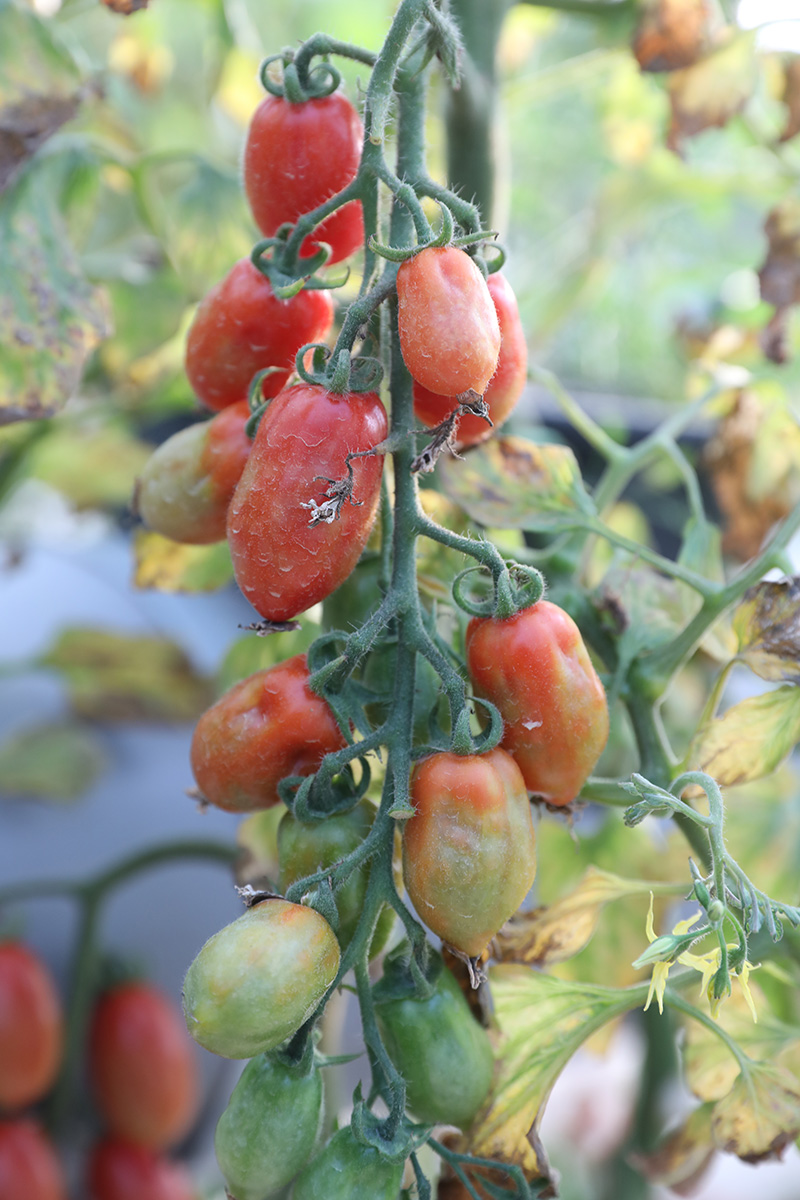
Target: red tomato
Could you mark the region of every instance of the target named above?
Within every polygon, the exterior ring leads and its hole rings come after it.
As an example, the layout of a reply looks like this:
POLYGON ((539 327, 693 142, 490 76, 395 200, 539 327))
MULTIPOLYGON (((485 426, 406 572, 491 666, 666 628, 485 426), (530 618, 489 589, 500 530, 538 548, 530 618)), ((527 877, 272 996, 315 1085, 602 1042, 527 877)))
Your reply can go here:
POLYGON ((159 446, 145 465, 136 487, 134 505, 146 526, 179 543, 206 544, 225 539, 227 509, 252 447, 252 441, 244 431, 251 414, 246 399, 223 410, 210 420, 193 425, 175 434, 159 446))
POLYGON ((88 1166, 88 1200, 198 1200, 187 1171, 179 1164, 174 1163, 148 1149, 114 1138, 109 1138, 95 1145, 91 1153, 88 1166))
POLYGON ((309 676, 305 655, 298 655, 272 668, 258 672, 235 685, 199 718, 191 743, 191 766, 202 796, 222 809, 241 812, 270 807, 279 801, 277 785, 285 776, 310 774, 318 768, 325 754, 342 748, 346 743, 326 701, 312 692, 307 683, 309 676))
POLYGON ((296 353, 306 343, 324 341, 333 323, 333 306, 329 293, 323 290, 303 290, 288 300, 277 299, 266 277, 246 258, 236 263, 229 273, 202 300, 188 334, 185 362, 187 376, 198 398, 209 408, 217 411, 247 398, 250 382, 257 371, 270 367, 282 368, 263 381, 263 395, 274 396, 284 386, 294 365, 296 353))
POLYGON ((310 525, 309 502, 324 503, 328 481, 347 478, 347 455, 373 448, 387 436, 387 418, 377 393, 332 394, 320 386, 303 383, 282 392, 269 407, 261 421, 251 454, 228 510, 227 530, 236 579, 244 595, 265 619, 281 622, 302 613, 334 591, 353 570, 368 538, 379 503, 383 455, 353 459, 353 503, 346 499, 336 520, 310 525))
POLYGON ((197 1074, 193 1045, 186 1032, 181 1014, 161 992, 145 982, 128 982, 110 989, 101 996, 94 1010, 89 1037, 89 1066, 91 1083, 97 1104, 113 1134, 152 1149, 163 1149, 179 1140, 188 1130, 198 1109, 197 1074))
MULTIPOLYGON (((266 236, 272 236, 283 222, 295 223, 300 216, 313 210, 348 185, 358 172, 364 128, 355 109, 340 91, 326 97, 295 104, 271 94, 263 100, 253 115, 245 146, 243 168, 245 190, 257 225, 266 236)), ((306 257, 316 251, 318 242, 328 243, 332 249, 331 264, 344 259, 360 247, 364 240, 363 217, 360 201, 353 201, 333 213, 318 226, 313 237, 304 239, 301 251, 306 257)))
POLYGON ((527 788, 555 806, 565 806, 577 796, 604 749, 610 729, 606 694, 591 662, 577 625, 566 612, 551 602, 543 600, 508 619, 473 618, 468 625, 466 641, 468 669, 478 694, 496 704, 506 725, 501 745, 512 754, 523 774, 527 788))
MULTIPOLYGON (((487 281, 498 319, 501 336, 501 342, 497 368, 486 389, 484 397, 492 422, 492 427, 480 417, 467 413, 460 418, 457 433, 457 445, 462 446, 474 445, 489 438, 509 416, 521 394, 527 377, 527 347, 515 296, 509 282, 501 274, 492 274, 487 281)), ((430 428, 443 422, 458 402, 455 396, 446 397, 431 391, 415 381, 414 386, 414 410, 417 418, 430 428)))
POLYGON ((432 392, 452 397, 471 390, 482 396, 497 367, 501 341, 497 312, 486 282, 476 264, 465 251, 455 247, 426 248, 399 266, 397 277, 399 332, 402 356, 413 379, 432 392))
POLYGON ((403 824, 403 875, 408 893, 422 921, 447 944, 473 957, 480 955, 492 937, 519 906, 532 885, 536 869, 536 842, 525 784, 515 761, 501 749, 477 756, 460 756, 450 753, 437 753, 417 763, 411 779, 411 797, 417 813, 403 824))
POLYGON ((52 978, 42 962, 26 947, 16 941, 0 942, 0 1109, 21 1109, 41 1099, 54 1082, 61 1062, 63 1036, 61 1006, 52 978))
POLYGON ((67 1196, 65 1181, 55 1150, 37 1123, 29 1119, 18 1119, 11 1121, 0 1121, 0 1200, 66 1200, 67 1196))

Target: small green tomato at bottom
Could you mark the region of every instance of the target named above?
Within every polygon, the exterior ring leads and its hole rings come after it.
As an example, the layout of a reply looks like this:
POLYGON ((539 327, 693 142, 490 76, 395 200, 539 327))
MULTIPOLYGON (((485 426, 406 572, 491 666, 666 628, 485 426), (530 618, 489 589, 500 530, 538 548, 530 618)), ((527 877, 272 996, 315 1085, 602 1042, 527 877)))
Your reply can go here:
POLYGON ((308 1160, 313 1150, 320 1124, 322 1101, 322 1085, 319 1070, 289 1065, 275 1058, 264 1055, 251 1061, 245 1068, 217 1125, 215 1137, 215 1149, 218 1162, 231 1194, 238 1200, 270 1200, 286 1186, 308 1160))
POLYGON ((250 1058, 274 1048, 295 1033, 318 1006, 337 974, 341 951, 332 927, 314 909, 272 898, 255 905, 207 941, 188 970, 184 984, 184 1014, 189 1031, 198 1043, 212 1052, 227 1058, 250 1058))
POLYGON ((403 1176, 403 1162, 391 1162, 376 1150, 357 1141, 350 1128, 346 1127, 335 1134, 319 1156, 306 1166, 296 1180, 292 1194, 293 1200, 397 1200, 403 1176))

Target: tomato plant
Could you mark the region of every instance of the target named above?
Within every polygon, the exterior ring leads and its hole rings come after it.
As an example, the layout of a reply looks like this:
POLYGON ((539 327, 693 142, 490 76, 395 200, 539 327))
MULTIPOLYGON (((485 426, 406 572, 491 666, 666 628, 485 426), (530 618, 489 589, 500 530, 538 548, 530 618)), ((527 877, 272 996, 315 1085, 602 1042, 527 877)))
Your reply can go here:
POLYGON ((437 955, 429 970, 430 996, 422 997, 408 966, 412 951, 407 942, 394 949, 385 959, 382 979, 373 988, 377 1018, 386 1050, 405 1081, 408 1106, 422 1122, 452 1124, 464 1128, 468 1127, 487 1095, 492 1079, 494 1059, 488 1035, 472 1014, 457 981, 437 955))
POLYGON ((288 299, 279 299, 267 278, 247 259, 241 259, 202 300, 188 334, 185 358, 186 373, 198 399, 207 407, 216 411, 246 399, 251 381, 257 372, 269 368, 278 368, 261 381, 263 396, 275 396, 285 384, 293 367, 297 351, 306 343, 323 341, 332 326, 333 310, 329 293, 324 290, 303 290, 288 299))
POLYGON ((196 1194, 185 1168, 148 1149, 117 1138, 107 1138, 93 1147, 89 1157, 87 1174, 88 1200, 151 1200, 196 1200, 196 1194))
POLYGON ((229 811, 243 812, 272 806, 279 801, 278 785, 284 777, 311 774, 327 754, 346 744, 329 705, 308 688, 309 674, 305 655, 298 655, 237 683, 204 713, 196 725, 191 744, 191 766, 200 791, 207 801, 229 811))
POLYGON ((198 1081, 192 1043, 188 1038, 179 1013, 159 990, 145 982, 129 982, 109 989, 98 1000, 92 1016, 89 1045, 89 1073, 95 1100, 112 1134, 151 1149, 163 1149, 174 1144, 186 1133, 196 1113, 198 1081))
POLYGON ((609 719, 605 692, 590 659, 577 625, 563 609, 542 599, 507 619, 474 618, 467 629, 467 662, 476 690, 496 704, 504 720, 502 746, 511 753, 521 770, 528 789, 556 807, 573 801, 601 755, 608 737, 609 719))
POLYGON ((27 1117, 11 1120, 0 1120, 0 1197, 7 1200, 67 1200, 66 1186, 62 1170, 54 1148, 37 1122, 27 1117))
POLYGON ((447 943, 470 957, 479 956, 505 920, 515 912, 532 885, 536 868, 536 842, 525 784, 517 764, 505 751, 497 749, 482 755, 462 756, 440 752, 422 760, 414 769, 410 792, 416 812, 403 826, 403 874, 408 893, 424 923, 447 943))
MULTIPOLYGON (((254 112, 248 132, 243 161, 244 186, 256 223, 265 235, 272 236, 284 222, 295 223, 300 216, 317 207, 348 185, 356 175, 364 130, 358 114, 343 92, 337 91, 327 96, 294 103, 281 96, 268 95, 254 112)), ((364 236, 361 202, 353 201, 330 214, 303 243, 300 251, 307 256, 314 253, 320 241, 328 244, 332 250, 330 262, 335 263, 349 256, 361 246, 364 236)))
POLYGON ((501 334, 497 312, 486 282, 476 264, 464 250, 452 247, 428 247, 401 264, 397 273, 399 336, 404 361, 414 381, 432 392, 450 397, 473 391, 482 397, 497 367, 501 343, 501 334))
MULTIPOLYGON (((496 273, 489 276, 487 284, 497 315, 501 338, 497 367, 487 386, 483 396, 492 424, 469 412, 461 414, 455 440, 460 447, 474 445, 489 438, 510 415, 519 399, 525 384, 527 371, 527 347, 515 295, 505 276, 496 273)), ((414 382, 414 410, 416 417, 428 426, 435 426, 441 423, 458 403, 457 396, 444 396, 414 382)))
POLYGON ((240 1200, 263 1200, 281 1191, 294 1177, 310 1158, 318 1135, 322 1112, 322 1083, 319 1071, 315 1066, 293 1065, 267 1055, 260 1055, 246 1066, 217 1125, 215 1137, 215 1149, 218 1162, 230 1190, 240 1200))
POLYGON ((352 572, 370 533, 378 504, 383 463, 382 455, 348 458, 374 449, 387 436, 386 410, 375 392, 336 394, 320 386, 304 383, 283 391, 270 405, 260 423, 252 451, 228 510, 228 535, 237 583, 250 603, 267 621, 280 622, 294 617, 330 594, 352 572), (338 480, 346 490, 334 496, 335 519, 317 513, 331 502, 329 488, 338 480))
POLYGON ((244 430, 251 414, 246 399, 225 408, 209 421, 195 424, 175 434, 158 447, 146 464, 137 482, 134 505, 145 524, 151 529, 179 543, 206 544, 225 539, 227 509, 252 447, 252 442, 244 430))
POLYGON ((35 954, 19 942, 3 940, 0 944, 0 1109, 13 1110, 21 1109, 41 1099, 54 1082, 61 1061, 63 1036, 61 1006, 54 982, 45 966, 35 954))
POLYGON ((291 1036, 315 1010, 336 976, 340 958, 339 944, 329 924, 314 909, 277 899, 262 900, 208 940, 190 966, 184 982, 184 1012, 189 1032, 204 1048, 227 1058, 248 1058, 273 1048, 291 1036))
POLYGON ((375 1149, 356 1140, 350 1128, 346 1127, 335 1133, 322 1152, 305 1167, 296 1180, 292 1194, 294 1200, 351 1200, 360 1193, 372 1200, 397 1200, 403 1173, 403 1162, 390 1162, 375 1149))

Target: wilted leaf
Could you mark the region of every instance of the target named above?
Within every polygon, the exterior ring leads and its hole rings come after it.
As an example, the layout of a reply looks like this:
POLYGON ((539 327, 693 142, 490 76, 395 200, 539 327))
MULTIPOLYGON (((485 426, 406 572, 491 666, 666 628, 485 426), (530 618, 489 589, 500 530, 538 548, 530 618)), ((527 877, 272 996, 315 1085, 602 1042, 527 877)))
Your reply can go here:
POLYGON ((783 680, 800 684, 800 576, 778 581, 763 581, 747 591, 733 614, 733 628, 738 640, 738 654, 759 677, 771 681, 783 680))
POLYGON ((57 207, 58 195, 53 172, 28 169, 0 200, 0 261, 4 265, 0 279, 0 342, 4 347, 0 359, 0 423, 51 416, 61 409, 79 384, 86 358, 110 329, 104 293, 86 280, 69 245, 64 224, 57 207))
POLYGON ((787 108, 787 119, 786 124, 779 140, 783 142, 790 140, 800 133, 800 56, 794 55, 785 65, 785 81, 783 95, 783 101, 787 108))
POLYGON ((800 1135, 800 1086, 786 1070, 767 1064, 748 1064, 747 1071, 740 1074, 729 1094, 716 1103, 712 1118, 712 1132, 719 1148, 748 1162, 755 1163, 765 1159, 779 1157, 782 1150, 800 1135))
POLYGON ((723 788, 769 775, 789 755, 800 737, 800 688, 788 685, 774 691, 746 699, 731 707, 722 717, 713 719, 698 732, 687 757, 689 768, 702 770, 713 776, 723 788))
POLYGON ((0 796, 28 796, 42 799, 61 800, 74 800, 89 789, 105 765, 105 756, 92 732, 79 724, 62 723, 45 725, 25 730, 0 746, 0 796))
POLYGON ((135 561, 134 586, 143 589, 154 589, 169 593, 215 591, 226 585, 234 576, 227 541, 204 545, 190 545, 175 542, 153 531, 138 530, 134 538, 134 551, 135 561))
POLYGON ((63 46, 56 42, 49 27, 31 12, 15 4, 0 4, 0 193, 5 189, 16 172, 56 130, 74 115, 79 105, 82 92, 79 72, 74 61, 63 46))
POLYGON ((489 970, 496 1020, 503 1036, 499 1051, 496 1078, 486 1103, 470 1131, 470 1148, 474 1154, 520 1162, 533 1179, 538 1170, 546 1173, 546 1164, 541 1164, 536 1153, 536 1125, 553 1084, 567 1062, 585 1040, 608 1021, 641 1004, 641 990, 616 990, 563 981, 530 968, 505 964, 489 970))
POLYGON ((668 146, 678 153, 684 139, 710 128, 723 127, 744 107, 754 90, 757 79, 757 64, 753 33, 740 33, 733 36, 719 49, 685 69, 673 72, 669 78, 669 93, 672 115, 668 138, 668 146))
POLYGON ((498 961, 521 963, 542 967, 564 960, 576 954, 587 945, 595 931, 601 911, 606 904, 621 897, 663 890, 663 885, 637 880, 628 880, 590 865, 574 890, 551 905, 519 913, 506 922, 493 941, 493 955, 498 961))
POLYGON ((645 0, 633 41, 633 52, 642 70, 654 72, 670 71, 690 66, 711 48, 713 30, 717 23, 710 0, 645 0))
POLYGON ((571 448, 556 444, 538 444, 516 436, 491 440, 468 454, 463 461, 451 457, 440 461, 440 480, 445 493, 474 519, 483 525, 506 529, 548 530, 574 524, 574 518, 593 513, 592 503, 584 488, 578 465, 571 448))
POLYGON ((191 721, 212 701, 209 682, 197 674, 184 652, 169 639, 153 636, 136 636, 94 629, 73 628, 62 631, 50 650, 39 661, 39 665, 57 671, 64 677, 73 707, 81 716, 98 721, 191 721))
POLYGON ((791 306, 800 302, 800 199, 790 195, 770 211, 765 224, 768 241, 767 257, 759 272, 761 296, 765 302, 774 306, 775 313, 762 334, 761 345, 766 356, 776 363, 783 363, 788 359, 787 336, 787 323, 791 306))
POLYGON ((651 1183, 666 1187, 680 1195, 692 1195, 708 1168, 716 1151, 711 1128, 713 1105, 709 1103, 699 1106, 675 1129, 668 1134, 653 1151, 647 1154, 634 1154, 630 1156, 631 1164, 651 1183))

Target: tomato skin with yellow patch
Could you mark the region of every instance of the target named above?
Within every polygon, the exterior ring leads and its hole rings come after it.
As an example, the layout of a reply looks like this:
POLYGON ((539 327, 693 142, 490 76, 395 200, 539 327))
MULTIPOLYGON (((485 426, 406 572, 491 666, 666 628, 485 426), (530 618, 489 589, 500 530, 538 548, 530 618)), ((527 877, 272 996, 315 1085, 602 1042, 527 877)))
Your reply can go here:
POLYGON ((275 1048, 292 1035, 316 1009, 337 974, 340 958, 339 944, 332 928, 314 909, 279 899, 264 899, 209 939, 190 966, 184 982, 184 1014, 189 1031, 201 1046, 225 1058, 249 1058, 275 1048))
POLYGON ((497 706, 505 723, 501 746, 512 755, 520 768, 528 789, 554 806, 563 806, 575 799, 599 758, 607 742, 609 730, 608 708, 604 688, 591 662, 578 627, 562 608, 544 599, 506 619, 472 618, 466 634, 467 665, 477 693, 497 706))
POLYGON ((193 735, 190 754, 193 773, 203 798, 226 811, 244 812, 271 807, 279 801, 278 783, 290 775, 308 775, 318 768, 325 754, 341 749, 346 743, 328 703, 308 687, 309 673, 305 655, 297 655, 271 668, 260 671, 234 685, 200 717, 193 735))
POLYGON ((310 503, 324 504, 329 481, 348 479, 348 455, 371 450, 385 439, 388 429, 386 413, 377 393, 333 393, 318 385, 304 383, 285 390, 272 402, 262 418, 251 453, 228 510, 227 532, 236 579, 243 593, 263 618, 277 622, 291 619, 327 597, 349 576, 368 540, 378 507, 383 461, 382 454, 352 459, 352 498, 345 499, 336 519, 311 524, 310 503))
MULTIPOLYGON (((477 444, 492 436, 512 412, 523 390, 527 376, 527 348, 516 299, 508 281, 501 274, 492 274, 486 282, 497 314, 501 336, 501 342, 496 371, 489 382, 483 397, 493 425, 473 414, 466 413, 460 417, 455 440, 457 446, 465 447, 477 444)), ((428 427, 433 427, 443 422, 458 403, 456 396, 442 396, 415 382, 413 390, 415 416, 428 427)))
POLYGON ((516 911, 532 885, 536 869, 536 842, 527 793, 522 775, 510 755, 497 748, 483 755, 461 756, 445 752, 432 755, 417 764, 411 778, 411 798, 416 811, 403 827, 403 874, 408 892, 422 921, 447 944, 472 957, 479 956, 499 928, 516 911))
POLYGON ((497 367, 501 338, 496 310, 486 283, 478 267, 466 252, 455 247, 429 247, 400 265, 397 276, 399 334, 402 357, 413 379, 432 392, 450 397, 472 390, 482 396, 497 367))

